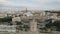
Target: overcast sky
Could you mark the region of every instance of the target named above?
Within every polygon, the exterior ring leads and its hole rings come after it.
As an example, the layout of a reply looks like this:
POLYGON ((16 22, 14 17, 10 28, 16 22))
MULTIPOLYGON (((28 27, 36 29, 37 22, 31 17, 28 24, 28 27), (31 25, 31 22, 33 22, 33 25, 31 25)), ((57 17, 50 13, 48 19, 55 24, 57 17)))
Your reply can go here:
POLYGON ((21 8, 25 8, 34 9, 45 9, 49 10, 50 9, 59 10, 60 8, 60 0, 0 0, 0 9, 3 8, 9 8, 13 7, 14 8, 19 8, 17 9, 21 8))

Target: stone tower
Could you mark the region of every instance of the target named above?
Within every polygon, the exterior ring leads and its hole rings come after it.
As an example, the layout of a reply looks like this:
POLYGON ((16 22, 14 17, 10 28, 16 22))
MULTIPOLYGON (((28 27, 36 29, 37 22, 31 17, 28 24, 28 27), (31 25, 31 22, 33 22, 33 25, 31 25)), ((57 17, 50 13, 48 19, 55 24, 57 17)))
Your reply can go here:
POLYGON ((33 19, 34 20, 30 21, 30 27, 31 25, 30 30, 34 32, 35 31, 37 31, 37 22, 33 19))

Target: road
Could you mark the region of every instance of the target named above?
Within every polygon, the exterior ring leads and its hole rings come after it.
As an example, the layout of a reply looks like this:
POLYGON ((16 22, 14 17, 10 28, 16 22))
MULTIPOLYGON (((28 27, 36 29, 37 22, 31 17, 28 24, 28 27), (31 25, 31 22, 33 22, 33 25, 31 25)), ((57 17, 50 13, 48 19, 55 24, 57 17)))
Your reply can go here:
POLYGON ((33 32, 29 31, 27 32, 23 31, 19 31, 21 32, 0 32, 0 34, 60 34, 60 32, 58 31, 54 31, 50 33, 45 33, 33 32))
POLYGON ((53 31, 50 33, 45 33, 33 32, 27 31, 29 32, 21 31, 18 33, 16 34, 60 34, 60 32, 58 31, 53 31))

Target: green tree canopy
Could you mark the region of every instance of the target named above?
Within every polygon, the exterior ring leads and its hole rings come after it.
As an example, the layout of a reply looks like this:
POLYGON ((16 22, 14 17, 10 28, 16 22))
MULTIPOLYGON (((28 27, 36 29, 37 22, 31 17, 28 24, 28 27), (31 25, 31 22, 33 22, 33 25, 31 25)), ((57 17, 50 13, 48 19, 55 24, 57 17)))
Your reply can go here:
POLYGON ((3 17, 5 18, 0 18, 0 22, 7 22, 12 21, 12 17, 3 17))

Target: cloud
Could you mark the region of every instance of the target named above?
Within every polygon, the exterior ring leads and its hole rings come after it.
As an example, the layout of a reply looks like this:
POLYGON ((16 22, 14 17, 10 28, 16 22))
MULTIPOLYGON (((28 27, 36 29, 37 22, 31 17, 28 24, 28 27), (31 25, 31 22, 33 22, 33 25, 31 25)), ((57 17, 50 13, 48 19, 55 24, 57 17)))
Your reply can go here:
POLYGON ((0 4, 3 4, 7 2, 6 0, 0 0, 0 4))
POLYGON ((45 3, 54 2, 60 2, 60 0, 33 0, 33 1, 41 3, 45 3))
POLYGON ((6 2, 6 0, 0 0, 0 2, 6 2))
POLYGON ((21 0, 16 0, 16 1, 16 3, 14 0, 13 1, 11 0, 12 1, 8 0, 10 1, 6 0, 0 0, 0 5, 7 6, 20 6, 31 7, 37 7, 37 6, 31 3, 30 3, 26 0, 26 1, 22 3, 21 0), (21 1, 19 2, 17 2, 17 1, 21 1), (25 4, 25 2, 26 2, 26 3, 25 4))
POLYGON ((16 6, 21 7, 25 7, 33 9, 41 9, 39 8, 46 9, 57 9, 55 8, 59 9, 58 8, 60 9, 60 5, 58 4, 60 4, 60 0, 0 0, 0 6, 5 6, 12 7, 10 6, 15 7, 16 6))

